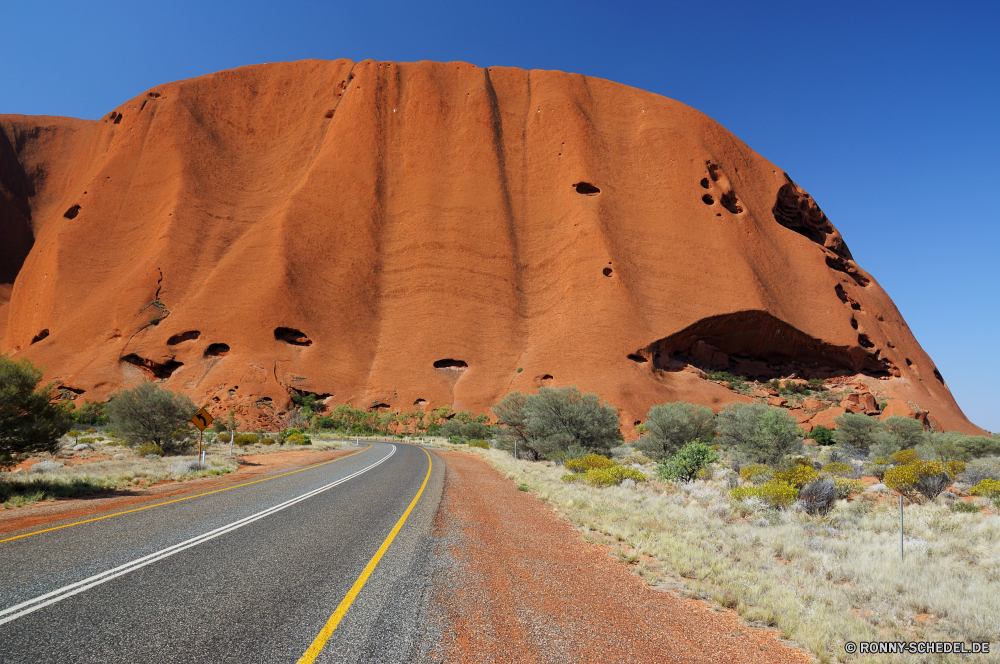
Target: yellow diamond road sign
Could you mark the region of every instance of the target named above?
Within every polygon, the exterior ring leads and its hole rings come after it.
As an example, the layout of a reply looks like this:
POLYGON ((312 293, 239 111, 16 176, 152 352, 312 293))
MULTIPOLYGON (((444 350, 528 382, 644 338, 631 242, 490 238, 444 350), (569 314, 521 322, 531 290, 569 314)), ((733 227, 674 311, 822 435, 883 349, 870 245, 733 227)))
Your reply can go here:
POLYGON ((206 429, 215 420, 204 407, 191 418, 191 420, 198 429, 202 431, 206 429))

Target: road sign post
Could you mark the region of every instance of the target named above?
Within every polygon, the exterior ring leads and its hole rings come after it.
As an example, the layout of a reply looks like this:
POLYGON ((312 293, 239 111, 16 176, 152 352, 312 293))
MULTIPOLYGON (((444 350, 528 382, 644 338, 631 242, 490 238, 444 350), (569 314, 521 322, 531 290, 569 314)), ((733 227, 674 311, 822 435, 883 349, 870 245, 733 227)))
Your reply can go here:
POLYGON ((201 408, 191 419, 191 421, 199 430, 199 451, 198 455, 199 461, 199 468, 202 462, 203 431, 215 420, 205 408, 201 408))

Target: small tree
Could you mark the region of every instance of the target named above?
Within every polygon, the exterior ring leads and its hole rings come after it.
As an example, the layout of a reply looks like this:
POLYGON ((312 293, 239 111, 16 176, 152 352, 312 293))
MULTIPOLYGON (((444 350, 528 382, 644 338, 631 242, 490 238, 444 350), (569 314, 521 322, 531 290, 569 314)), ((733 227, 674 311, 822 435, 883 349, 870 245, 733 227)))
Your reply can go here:
POLYGON ((657 470, 658 474, 667 479, 680 479, 684 481, 692 481, 700 471, 718 460, 718 456, 714 449, 698 440, 686 443, 673 457, 669 462, 660 464, 657 470))
POLYGON ((499 404, 494 405, 491 410, 498 419, 499 429, 496 436, 496 443, 499 448, 511 450, 516 447, 525 452, 529 450, 527 414, 527 396, 516 390, 506 395, 499 404))
POLYGON ((766 406, 758 403, 735 403, 727 406, 718 416, 716 422, 720 437, 719 442, 728 447, 734 448, 739 456, 748 461, 775 465, 786 455, 797 451, 801 448, 802 436, 796 422, 784 409, 766 406))
POLYGON ((653 406, 647 415, 646 432, 636 444, 636 448, 656 460, 666 459, 672 457, 687 444, 696 441, 709 442, 715 437, 715 416, 709 408, 680 401, 653 406))
POLYGON ((113 429, 132 446, 150 441, 169 453, 176 452, 190 443, 190 438, 183 434, 188 428, 190 418, 197 411, 197 407, 187 396, 160 388, 156 383, 145 383, 133 389, 121 391, 115 394, 106 407, 113 429))
POLYGON ((851 413, 845 413, 833 419, 837 426, 833 433, 833 439, 836 444, 867 451, 879 438, 879 434, 883 432, 881 422, 876 419, 863 414, 851 413))
POLYGON ((16 361, 0 354, 0 470, 15 465, 24 455, 39 452, 54 452, 58 450, 60 437, 67 432, 72 424, 71 416, 63 405, 52 403, 54 396, 52 384, 39 388, 43 372, 27 359, 16 361))

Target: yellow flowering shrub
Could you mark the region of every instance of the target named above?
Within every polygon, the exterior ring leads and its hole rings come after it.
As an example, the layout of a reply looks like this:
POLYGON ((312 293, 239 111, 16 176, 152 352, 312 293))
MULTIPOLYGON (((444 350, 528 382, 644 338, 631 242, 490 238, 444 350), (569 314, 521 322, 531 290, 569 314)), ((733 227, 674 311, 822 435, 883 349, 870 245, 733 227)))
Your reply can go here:
POLYGON ((804 485, 818 478, 819 474, 813 467, 802 464, 796 464, 788 468, 774 473, 774 480, 783 481, 797 488, 801 488, 804 485))
POLYGON ((1000 498, 1000 481, 991 479, 983 479, 970 490, 970 494, 976 496, 980 496, 995 500, 1000 498))
POLYGON ((834 480, 836 497, 841 499, 845 499, 855 494, 862 493, 867 487, 864 481, 839 477, 835 477, 834 480))
POLYGON ((848 464, 841 462, 831 462, 823 466, 822 472, 831 475, 849 475, 853 474, 853 468, 848 464))
POLYGON ((890 459, 897 464, 904 465, 910 463, 919 459, 919 454, 913 449, 906 449, 897 452, 891 455, 890 459))
POLYGON ((773 475, 773 469, 766 465, 762 464, 751 464, 743 467, 740 471, 740 477, 745 481, 751 482, 755 484, 763 483, 769 480, 773 475))
POLYGON ((637 470, 615 464, 604 468, 592 468, 585 473, 584 480, 596 486, 606 486, 617 485, 626 479, 631 479, 637 482, 642 482, 647 479, 646 475, 637 470))
POLYGON ((565 464, 566 469, 576 473, 586 472, 593 469, 600 469, 609 467, 615 465, 615 462, 608 458, 597 454, 590 454, 582 458, 567 460, 565 464))
POLYGON ((729 493, 730 498, 734 500, 741 500, 752 497, 760 498, 770 506, 778 508, 785 507, 793 503, 798 498, 798 489, 785 481, 777 479, 773 479, 765 484, 758 486, 743 486, 732 489, 729 493))

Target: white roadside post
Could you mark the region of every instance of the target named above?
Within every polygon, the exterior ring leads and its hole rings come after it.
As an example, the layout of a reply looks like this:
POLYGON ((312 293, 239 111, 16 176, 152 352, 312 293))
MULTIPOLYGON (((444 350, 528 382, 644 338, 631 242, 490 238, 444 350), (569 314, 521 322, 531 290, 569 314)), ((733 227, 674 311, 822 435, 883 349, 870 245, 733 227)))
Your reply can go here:
POLYGON ((904 545, 903 538, 903 498, 901 493, 899 497, 900 517, 900 555, 901 563, 903 560, 904 551, 903 546, 904 545))

